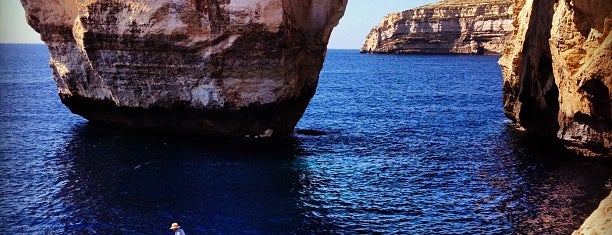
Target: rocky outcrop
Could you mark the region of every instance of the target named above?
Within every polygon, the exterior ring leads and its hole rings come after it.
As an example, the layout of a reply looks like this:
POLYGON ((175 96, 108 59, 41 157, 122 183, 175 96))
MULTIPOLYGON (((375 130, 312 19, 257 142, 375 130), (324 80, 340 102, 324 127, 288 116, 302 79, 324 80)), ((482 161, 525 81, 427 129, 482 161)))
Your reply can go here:
POLYGON ((512 18, 513 9, 512 0, 478 0, 474 1, 462 0, 446 0, 438 3, 432 4, 398 13, 390 14, 385 17, 381 23, 372 29, 360 51, 364 53, 399 53, 422 54, 500 54, 513 31, 512 18))
POLYGON ((601 201, 598 208, 586 219, 579 229, 573 232, 572 235, 607 235, 612 234, 612 192, 605 199, 601 201))
POLYGON ((564 142, 568 149, 584 156, 601 157, 612 157, 612 118, 611 114, 612 80, 612 19, 612 3, 608 0, 565 0, 561 1, 549 0, 516 0, 515 7, 516 21, 514 22, 516 29, 508 46, 499 62, 502 68, 504 80, 503 93, 505 115, 520 125, 524 130, 545 136, 556 137, 564 142))
POLYGON ((299 120, 315 91, 331 31, 343 14, 347 0, 149 0, 66 0, 46 1, 22 0, 29 24, 37 31, 48 46, 51 56, 50 64, 62 101, 71 111, 84 117, 93 123, 151 130, 213 134, 264 136, 290 134, 299 120))

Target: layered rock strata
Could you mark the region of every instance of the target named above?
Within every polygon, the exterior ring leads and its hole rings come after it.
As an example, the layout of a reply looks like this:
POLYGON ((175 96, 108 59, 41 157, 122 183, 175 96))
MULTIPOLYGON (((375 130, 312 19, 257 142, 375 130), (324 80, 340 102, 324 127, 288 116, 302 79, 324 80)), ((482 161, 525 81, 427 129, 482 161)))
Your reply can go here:
POLYGON ((512 17, 513 9, 512 0, 479 0, 475 1, 459 0, 446 0, 438 3, 432 4, 398 13, 387 15, 380 24, 374 27, 368 35, 365 42, 360 51, 364 53, 398 53, 421 54, 499 54, 503 49, 513 30, 512 17))
POLYGON ((315 92, 331 31, 343 15, 347 0, 142 0, 65 0, 45 1, 21 0, 29 24, 40 34, 51 54, 50 65, 63 102, 71 111, 84 117, 91 122, 131 128, 204 134, 267 136, 290 134, 315 92))
POLYGON ((547 136, 556 137, 564 142, 568 149, 583 156, 600 157, 612 157, 612 118, 611 114, 612 82, 612 15, 612 3, 608 0, 516 0, 515 7, 516 21, 514 22, 516 29, 508 47, 499 62, 502 68, 504 80, 503 95, 505 114, 527 131, 547 136))

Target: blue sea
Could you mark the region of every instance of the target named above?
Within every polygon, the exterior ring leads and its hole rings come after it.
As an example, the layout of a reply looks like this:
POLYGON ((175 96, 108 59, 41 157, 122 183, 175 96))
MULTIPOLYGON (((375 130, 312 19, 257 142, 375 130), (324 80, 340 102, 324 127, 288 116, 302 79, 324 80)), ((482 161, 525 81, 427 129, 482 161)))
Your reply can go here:
POLYGON ((171 234, 170 224, 177 221, 188 234, 567 234, 578 227, 612 188, 612 164, 608 161, 579 159, 563 151, 558 144, 520 132, 503 114, 501 99, 502 79, 496 56, 392 55, 364 55, 355 50, 329 50, 320 77, 318 90, 292 137, 265 140, 219 139, 134 132, 92 125, 62 105, 48 65, 49 55, 44 45, 0 44, 0 234, 171 234))

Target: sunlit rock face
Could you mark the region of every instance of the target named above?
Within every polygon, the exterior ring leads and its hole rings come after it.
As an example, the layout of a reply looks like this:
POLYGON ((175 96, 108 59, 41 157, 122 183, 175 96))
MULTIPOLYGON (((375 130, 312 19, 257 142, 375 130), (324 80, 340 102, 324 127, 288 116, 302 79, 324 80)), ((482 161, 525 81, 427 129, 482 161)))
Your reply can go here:
POLYGON ((579 229, 575 230, 571 235, 590 235, 599 234, 604 235, 612 233, 612 191, 605 199, 601 201, 598 207, 584 222, 579 229))
POLYGON ((361 49, 361 53, 399 53, 422 54, 499 54, 503 49, 513 30, 512 17, 513 9, 512 0, 447 0, 432 4, 398 13, 388 14, 381 23, 372 29, 361 49))
POLYGON ((29 24, 40 34, 51 54, 50 65, 63 102, 71 111, 84 117, 91 122, 131 128, 204 134, 245 135, 283 135, 291 133, 315 92, 327 45, 332 29, 343 15, 347 0, 103 0, 58 0, 48 1, 22 0, 29 24))
POLYGON ((547 136, 556 137, 563 141, 569 150, 584 156, 601 157, 612 157, 612 119, 611 114, 612 80, 612 36, 609 32, 612 28, 612 3, 608 0, 566 0, 562 1, 548 0, 516 0, 515 7, 516 20, 514 23, 517 28, 508 46, 499 62, 502 68, 504 79, 503 96, 505 114, 527 131, 547 136))

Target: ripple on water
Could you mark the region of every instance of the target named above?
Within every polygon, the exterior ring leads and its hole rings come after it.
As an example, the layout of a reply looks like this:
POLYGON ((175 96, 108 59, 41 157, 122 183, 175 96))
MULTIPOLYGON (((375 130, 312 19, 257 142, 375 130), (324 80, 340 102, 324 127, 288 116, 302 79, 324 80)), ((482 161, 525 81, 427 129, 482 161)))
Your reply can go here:
POLYGON ((420 234, 438 233, 477 234, 567 234, 574 230, 610 191, 612 179, 609 162, 580 161, 569 156, 555 145, 524 135, 504 118, 500 95, 501 79, 496 57, 361 55, 355 51, 329 50, 317 93, 292 137, 272 140, 212 139, 136 133, 93 126, 72 114, 60 103, 47 65, 48 57, 44 46, 19 46, 12 48, 0 44, 0 89, 0 162, 0 212, 0 224, 6 233, 94 234, 165 234, 170 222, 179 221, 189 234, 278 233, 377 233, 420 234), (22 68, 18 73, 4 65, 22 68))

